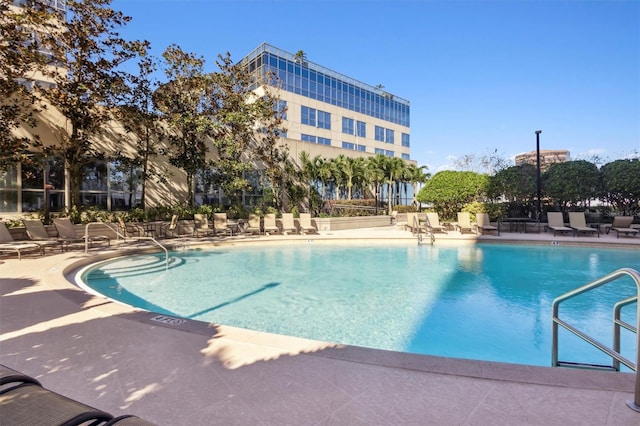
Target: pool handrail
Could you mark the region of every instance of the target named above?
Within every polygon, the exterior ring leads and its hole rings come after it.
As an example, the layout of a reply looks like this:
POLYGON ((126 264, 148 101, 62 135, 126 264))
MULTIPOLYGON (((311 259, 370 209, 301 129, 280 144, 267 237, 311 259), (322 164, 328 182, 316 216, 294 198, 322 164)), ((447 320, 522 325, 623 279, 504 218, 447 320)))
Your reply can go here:
MULTIPOLYGON (((98 224, 107 227, 119 237, 126 241, 127 237, 111 226, 107 223, 103 222, 88 222, 85 227, 85 233, 84 237, 85 241, 85 254, 88 253, 89 231, 89 226, 93 224, 98 224)), ((153 237, 149 236, 137 236, 135 237, 128 237, 129 239, 138 240, 150 240, 161 248, 165 253, 165 265, 168 270, 169 262, 169 256, 167 248, 159 242, 153 237)))
POLYGON ((552 366, 556 367, 562 364, 558 359, 558 325, 563 327, 601 351, 612 357, 613 361, 612 369, 619 370, 619 362, 623 364, 636 373, 635 381, 634 400, 627 401, 627 406, 635 411, 640 412, 640 375, 638 371, 638 365, 640 365, 640 336, 637 331, 640 326, 640 306, 637 301, 640 290, 640 273, 632 268, 621 268, 592 282, 568 292, 554 299, 552 306, 552 366), (629 276, 636 283, 636 295, 617 302, 614 306, 614 325, 613 348, 610 348, 570 325, 559 318, 559 307, 560 303, 591 290, 602 286, 625 276, 629 276), (620 326, 636 333, 636 363, 632 362, 621 355, 620 350, 620 326), (620 316, 621 308, 636 301, 637 306, 637 314, 636 319, 637 323, 635 327, 621 320, 620 316))

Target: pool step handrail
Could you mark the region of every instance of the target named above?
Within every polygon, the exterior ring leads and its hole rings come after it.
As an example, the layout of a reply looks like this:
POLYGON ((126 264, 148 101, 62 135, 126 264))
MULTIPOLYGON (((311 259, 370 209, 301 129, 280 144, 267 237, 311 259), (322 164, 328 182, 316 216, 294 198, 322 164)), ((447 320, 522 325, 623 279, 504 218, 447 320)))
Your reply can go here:
POLYGON ((627 406, 640 413, 640 375, 638 371, 638 365, 640 365, 640 336, 638 332, 640 325, 640 306, 637 302, 640 291, 640 272, 630 268, 622 268, 592 282, 568 292, 554 299, 552 306, 552 367, 565 366, 603 368, 619 371, 621 363, 636 373, 635 382, 634 401, 627 401, 627 406), (613 347, 609 347, 572 326, 559 318, 559 307, 560 303, 567 300, 627 276, 636 283, 636 295, 622 300, 615 304, 613 310, 613 347), (559 325, 606 354, 612 357, 613 362, 611 366, 600 366, 577 363, 572 363, 558 360, 558 347, 559 325), (620 327, 635 333, 636 337, 636 362, 626 359, 620 352, 620 327), (636 319, 637 324, 634 326, 621 320, 621 308, 632 303, 636 303, 637 314, 636 319))
MULTIPOLYGON (((420 220, 417 214, 413 218, 412 229, 416 230, 418 242, 418 245, 422 245, 423 241, 423 238, 421 233, 420 220)), ((435 237, 432 231, 429 221, 428 217, 426 217, 425 228, 425 236, 430 236, 430 243, 433 245, 435 242, 435 237)))
POLYGON ((168 269, 169 265, 169 256, 167 248, 159 242, 153 237, 149 236, 145 236, 127 237, 121 233, 116 229, 109 224, 104 222, 88 222, 85 227, 85 233, 84 237, 85 241, 85 254, 88 253, 89 231, 89 226, 94 224, 98 224, 104 226, 108 228, 116 234, 118 238, 122 238, 125 242, 128 238, 134 240, 147 240, 151 241, 158 246, 164 251, 165 255, 165 268, 168 269))

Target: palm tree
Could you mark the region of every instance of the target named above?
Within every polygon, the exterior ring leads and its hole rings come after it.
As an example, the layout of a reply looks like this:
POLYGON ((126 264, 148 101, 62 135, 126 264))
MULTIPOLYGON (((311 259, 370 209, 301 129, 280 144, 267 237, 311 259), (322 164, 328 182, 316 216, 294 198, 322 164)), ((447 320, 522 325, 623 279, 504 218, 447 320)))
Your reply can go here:
POLYGON ((316 156, 314 159, 315 166, 317 170, 317 176, 321 183, 321 193, 323 198, 326 199, 326 188, 327 184, 331 179, 333 175, 332 171, 332 167, 331 162, 321 158, 320 156, 316 156))
POLYGON ((413 189, 412 204, 417 207, 417 200, 416 198, 418 190, 418 184, 424 183, 432 176, 428 173, 424 173, 428 166, 418 166, 411 164, 405 168, 404 178, 412 185, 413 189))
POLYGON ((378 199, 380 192, 380 187, 381 183, 385 178, 385 164, 388 158, 390 158, 378 153, 375 157, 369 157, 367 161, 366 173, 365 173, 367 182, 373 186, 372 192, 375 194, 376 200, 376 209, 377 209, 379 200, 378 199))
POLYGON ((394 184, 399 182, 404 170, 406 163, 401 158, 393 157, 389 159, 385 173, 385 178, 387 179, 388 189, 387 193, 388 203, 388 214, 391 215, 393 207, 392 204, 392 192, 394 184))

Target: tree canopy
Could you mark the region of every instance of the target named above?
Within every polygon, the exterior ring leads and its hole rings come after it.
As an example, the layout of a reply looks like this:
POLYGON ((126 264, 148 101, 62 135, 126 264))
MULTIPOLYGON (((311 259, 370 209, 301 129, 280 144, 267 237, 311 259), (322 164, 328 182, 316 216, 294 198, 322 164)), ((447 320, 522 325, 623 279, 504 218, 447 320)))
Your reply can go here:
POLYGON ((443 215, 444 218, 454 218, 457 212, 461 211, 465 204, 475 201, 480 201, 488 186, 489 176, 473 172, 447 171, 442 171, 435 174, 418 193, 417 200, 423 203, 432 204, 434 209, 443 215))

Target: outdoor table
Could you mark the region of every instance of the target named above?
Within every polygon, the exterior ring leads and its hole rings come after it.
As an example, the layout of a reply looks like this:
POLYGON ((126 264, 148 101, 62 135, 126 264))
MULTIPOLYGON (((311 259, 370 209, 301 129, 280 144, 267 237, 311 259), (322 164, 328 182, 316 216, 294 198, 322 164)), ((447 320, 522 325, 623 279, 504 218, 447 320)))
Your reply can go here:
POLYGON ((164 228, 165 222, 161 221, 155 221, 151 222, 144 222, 143 227, 146 236, 154 237, 162 237, 163 232, 164 228))
POLYGON ((535 219, 528 217, 508 217, 503 221, 509 223, 509 232, 516 232, 522 232, 527 233, 527 224, 530 223, 536 222, 535 219))

